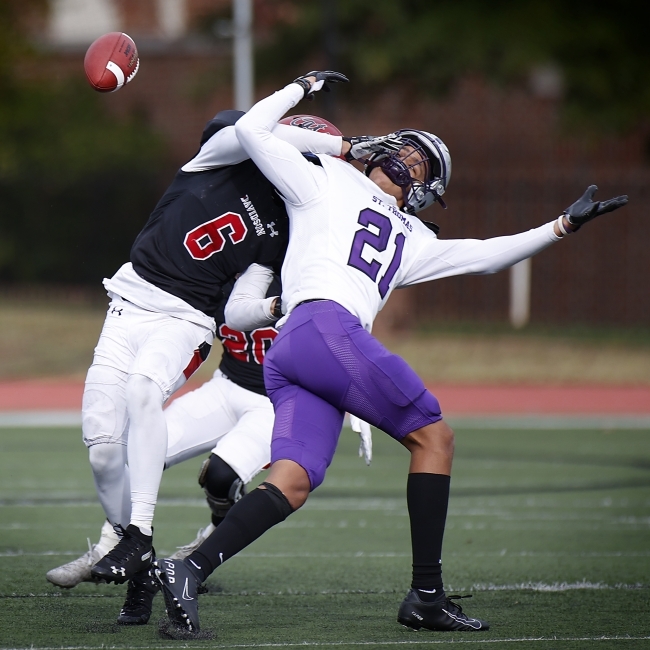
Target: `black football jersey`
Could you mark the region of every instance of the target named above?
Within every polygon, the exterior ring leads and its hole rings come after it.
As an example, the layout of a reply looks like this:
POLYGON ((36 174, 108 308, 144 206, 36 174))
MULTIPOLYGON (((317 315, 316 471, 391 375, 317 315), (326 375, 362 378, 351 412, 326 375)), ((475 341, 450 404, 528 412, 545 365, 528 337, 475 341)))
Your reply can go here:
MULTIPOLYGON (((241 332, 228 327, 225 323, 224 310, 226 302, 232 288, 232 283, 228 283, 224 288, 224 297, 221 301, 215 314, 215 318, 217 325, 217 335, 223 346, 223 354, 219 369, 232 381, 242 387, 262 395, 266 395, 262 366, 266 353, 277 334, 277 330, 271 326, 256 329, 250 332, 241 332)), ((267 297, 281 295, 281 286, 277 275, 271 284, 267 293, 267 297)))
MULTIPOLYGON (((241 163, 200 172, 178 171, 172 183, 161 198, 132 247, 130 259, 137 274, 159 288, 184 300, 198 310, 212 316, 222 295, 221 287, 254 262, 270 266, 279 272, 288 239, 288 220, 283 202, 272 185, 250 159, 241 163)), ((225 121, 215 127, 214 132, 227 125, 225 121)))

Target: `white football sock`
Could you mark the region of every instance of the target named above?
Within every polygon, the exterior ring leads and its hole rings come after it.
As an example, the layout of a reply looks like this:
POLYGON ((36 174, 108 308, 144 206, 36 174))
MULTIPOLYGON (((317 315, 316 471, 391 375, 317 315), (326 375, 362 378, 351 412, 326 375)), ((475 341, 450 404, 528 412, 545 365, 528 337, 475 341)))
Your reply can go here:
POLYGON ((131 375, 127 383, 127 405, 130 422, 127 453, 130 472, 131 494, 131 516, 130 523, 136 526, 146 535, 151 535, 153 518, 159 487, 161 482, 167 448, 167 427, 163 411, 163 394, 159 387, 150 379, 141 375, 131 375))
POLYGON ((114 443, 103 443, 92 445, 89 449, 89 458, 98 497, 108 520, 113 523, 118 523, 126 527, 130 518, 130 500, 129 477, 128 469, 125 464, 127 448, 123 445, 114 443))
POLYGON ((101 533, 99 541, 96 546, 98 551, 103 555, 105 555, 119 542, 119 538, 112 525, 108 520, 105 520, 101 530, 101 533))

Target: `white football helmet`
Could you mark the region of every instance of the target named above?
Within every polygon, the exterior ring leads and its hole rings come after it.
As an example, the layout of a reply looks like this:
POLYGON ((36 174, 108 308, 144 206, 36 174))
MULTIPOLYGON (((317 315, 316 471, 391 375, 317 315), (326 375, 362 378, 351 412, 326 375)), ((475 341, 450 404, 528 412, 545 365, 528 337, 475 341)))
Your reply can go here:
POLYGON ((402 141, 404 146, 409 146, 420 155, 426 166, 425 182, 412 178, 410 169, 422 163, 420 162, 408 165, 395 153, 387 155, 383 154, 375 154, 369 159, 366 174, 376 167, 380 167, 392 182, 402 188, 404 200, 403 211, 413 214, 425 209, 436 201, 446 208, 442 195, 446 190, 450 179, 452 166, 449 151, 443 141, 433 134, 418 129, 400 129, 393 134, 402 141))

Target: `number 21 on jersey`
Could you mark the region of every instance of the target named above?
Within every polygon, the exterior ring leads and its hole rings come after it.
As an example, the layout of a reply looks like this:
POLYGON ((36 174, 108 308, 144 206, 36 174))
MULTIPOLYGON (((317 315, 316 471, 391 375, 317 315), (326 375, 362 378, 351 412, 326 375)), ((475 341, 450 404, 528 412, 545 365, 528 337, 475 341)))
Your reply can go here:
POLYGON ((389 263, 382 268, 382 264, 374 258, 368 263, 362 256, 366 244, 371 249, 380 253, 386 251, 390 242, 393 225, 388 217, 369 208, 360 211, 358 222, 363 228, 356 231, 353 241, 348 261, 348 265, 362 272, 375 282, 382 299, 387 295, 392 280, 400 266, 405 240, 404 233, 398 233, 394 239, 395 251, 389 263), (378 230, 377 234, 367 229, 371 224, 378 230))

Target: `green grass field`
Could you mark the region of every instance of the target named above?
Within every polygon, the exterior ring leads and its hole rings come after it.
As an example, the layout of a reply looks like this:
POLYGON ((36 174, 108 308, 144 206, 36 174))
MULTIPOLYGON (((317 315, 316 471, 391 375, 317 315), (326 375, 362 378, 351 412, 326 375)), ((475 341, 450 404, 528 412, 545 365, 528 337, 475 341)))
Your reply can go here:
MULTIPOLYGON (((304 508, 217 571, 208 582, 211 591, 201 598, 202 626, 215 634, 213 641, 170 642, 159 637, 158 622, 164 615, 162 598, 157 596, 151 623, 142 627, 122 627, 115 624, 125 587, 86 584, 69 591, 58 590, 45 580, 45 571, 86 551, 86 538, 96 541, 102 519, 79 429, 0 429, 0 648, 127 648, 382 647, 466 645, 476 648, 650 648, 650 431, 526 430, 493 431, 457 428, 457 450, 444 555, 447 592, 474 594, 464 609, 491 622, 491 630, 483 634, 412 632, 396 624, 396 612, 410 581, 410 541, 404 493, 408 453, 382 433, 375 432, 375 457, 370 469, 356 455, 356 435, 346 429, 326 481, 304 508)), ((165 475, 155 521, 157 553, 163 556, 194 537, 197 529, 207 523, 208 512, 196 482, 198 460, 175 467, 165 475)))

